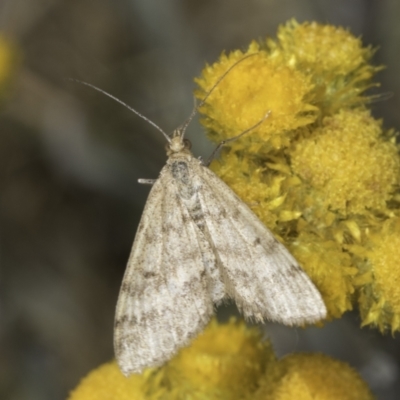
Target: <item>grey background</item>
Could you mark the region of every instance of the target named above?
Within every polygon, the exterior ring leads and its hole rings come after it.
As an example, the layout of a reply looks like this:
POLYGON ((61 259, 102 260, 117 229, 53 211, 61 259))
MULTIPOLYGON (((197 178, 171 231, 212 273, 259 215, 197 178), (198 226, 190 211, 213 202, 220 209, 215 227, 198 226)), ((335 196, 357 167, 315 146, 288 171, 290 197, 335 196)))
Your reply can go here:
MULTIPOLYGON (((383 84, 377 93, 393 93, 392 98, 372 105, 375 117, 384 118, 385 127, 400 128, 400 23, 400 2, 395 0, 201 0, 0 0, 0 31, 12 38, 19 47, 21 62, 12 93, 0 108, 0 398, 14 400, 62 400, 88 371, 113 357, 112 342, 113 315, 120 283, 136 228, 149 188, 136 183, 138 178, 156 178, 165 161, 164 140, 160 133, 121 106, 89 88, 65 81, 69 77, 85 80, 110 92, 137 109, 169 132, 179 125, 191 112, 193 81, 207 62, 213 63, 221 52, 246 47, 251 40, 274 36, 278 25, 293 17, 300 22, 313 20, 347 27, 367 44, 380 47, 373 61, 388 67, 376 77, 383 84)), ((322 351, 350 363, 365 377, 379 399, 399 399, 400 346, 398 337, 384 336, 373 330, 360 328, 357 313, 350 314, 321 328, 292 329, 270 323, 265 328, 279 354, 303 350, 322 351)), ((213 148, 196 120, 188 131, 195 155, 208 156, 213 148)))

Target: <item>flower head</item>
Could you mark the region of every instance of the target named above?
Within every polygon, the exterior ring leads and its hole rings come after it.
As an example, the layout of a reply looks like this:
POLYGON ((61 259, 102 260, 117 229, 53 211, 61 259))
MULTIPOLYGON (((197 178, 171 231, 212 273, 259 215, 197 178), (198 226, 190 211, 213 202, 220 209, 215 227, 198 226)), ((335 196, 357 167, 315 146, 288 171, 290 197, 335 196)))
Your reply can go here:
POLYGON ((295 143, 295 148, 291 153, 291 163, 293 172, 320 192, 324 208, 339 212, 344 216, 350 213, 364 214, 367 209, 384 209, 394 190, 399 181, 400 173, 400 160, 397 147, 393 140, 387 140, 382 137, 381 122, 371 117, 369 112, 364 110, 353 110, 343 109, 333 116, 324 118, 320 126, 316 127, 310 136, 295 143))
POLYGON ((219 77, 231 66, 245 55, 256 53, 255 55, 240 63, 218 84, 202 109, 206 117, 202 122, 209 130, 210 137, 216 141, 226 139, 237 135, 261 120, 269 110, 273 111, 265 123, 256 129, 257 135, 246 135, 239 143, 245 142, 247 151, 259 151, 260 146, 281 147, 283 143, 288 144, 288 134, 298 128, 314 121, 317 116, 317 109, 305 100, 312 87, 309 78, 300 72, 288 66, 283 65, 276 62, 268 56, 267 52, 260 50, 260 45, 253 41, 246 53, 237 50, 227 56, 223 54, 218 62, 205 68, 201 77, 195 80, 201 89, 196 94, 200 99, 212 88, 219 77))
POLYGON ((369 87, 378 85, 371 80, 375 73, 383 68, 374 66, 369 62, 375 51, 370 47, 364 47, 360 38, 356 38, 347 29, 330 25, 324 25, 314 22, 299 24, 294 19, 279 27, 277 35, 278 40, 267 39, 265 47, 269 50, 271 57, 283 64, 289 65, 307 75, 314 86, 311 96, 320 109, 322 115, 330 115, 342 108, 356 105, 360 106, 369 98, 362 95, 369 87))

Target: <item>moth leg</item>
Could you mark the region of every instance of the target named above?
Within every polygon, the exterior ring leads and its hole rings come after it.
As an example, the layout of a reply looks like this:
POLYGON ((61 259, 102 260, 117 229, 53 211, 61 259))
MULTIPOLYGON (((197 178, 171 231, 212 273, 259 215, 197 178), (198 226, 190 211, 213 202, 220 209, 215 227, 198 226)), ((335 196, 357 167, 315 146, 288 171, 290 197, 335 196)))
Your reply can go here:
POLYGON ((153 185, 156 181, 156 179, 138 179, 138 183, 143 184, 149 185, 153 185))
POLYGON ((205 164, 207 166, 209 166, 212 161, 217 153, 223 146, 232 141, 234 141, 238 139, 242 136, 261 125, 270 115, 271 114, 271 110, 269 110, 263 117, 263 118, 254 125, 242 132, 238 135, 234 137, 221 141, 214 150, 209 158, 205 164))

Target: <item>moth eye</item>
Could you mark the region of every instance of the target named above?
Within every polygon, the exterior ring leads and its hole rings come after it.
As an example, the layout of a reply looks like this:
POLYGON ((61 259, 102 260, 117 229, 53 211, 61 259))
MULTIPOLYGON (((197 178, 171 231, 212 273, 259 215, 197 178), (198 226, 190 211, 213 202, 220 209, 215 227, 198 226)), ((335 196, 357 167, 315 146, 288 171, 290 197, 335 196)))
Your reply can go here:
POLYGON ((191 141, 187 139, 183 139, 183 142, 185 146, 185 148, 190 150, 192 146, 191 142, 189 142, 191 141))

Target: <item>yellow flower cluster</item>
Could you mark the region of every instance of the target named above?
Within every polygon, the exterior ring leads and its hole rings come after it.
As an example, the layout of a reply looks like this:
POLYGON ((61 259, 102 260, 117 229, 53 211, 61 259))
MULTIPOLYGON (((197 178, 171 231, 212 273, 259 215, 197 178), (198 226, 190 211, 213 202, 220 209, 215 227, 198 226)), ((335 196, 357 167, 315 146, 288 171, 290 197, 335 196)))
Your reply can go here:
POLYGON ((206 67, 196 81, 199 87, 195 95, 201 100, 213 87, 220 77, 234 64, 248 55, 253 54, 237 64, 214 89, 200 110, 210 138, 216 142, 234 137, 261 121, 269 110, 269 117, 248 133, 224 147, 219 160, 212 163, 211 167, 254 211, 267 226, 283 241, 298 260, 322 293, 331 318, 338 317, 358 304, 363 323, 394 331, 400 330, 400 269, 396 264, 400 256, 400 232, 398 228, 400 215, 400 160, 394 132, 382 130, 382 123, 372 117, 367 105, 371 98, 363 93, 374 84, 371 77, 382 68, 369 64, 374 51, 344 29, 328 25, 290 22, 279 28, 276 40, 269 39, 262 43, 252 42, 246 52, 234 51, 228 55, 223 54, 215 64, 206 67))
POLYGON ((10 40, 1 35, 0 36, 0 100, 6 96, 10 87, 10 85, 15 74, 15 67, 18 57, 15 49, 11 43, 10 40))
POLYGON ((351 367, 344 363, 319 354, 294 354, 277 361, 269 342, 262 341, 260 331, 256 328, 249 328, 242 322, 231 319, 228 324, 221 325, 213 320, 206 329, 189 347, 182 349, 174 359, 159 369, 147 370, 143 375, 135 375, 125 378, 119 370, 115 361, 103 365, 90 373, 70 395, 69 400, 159 400, 163 399, 174 400, 244 399, 267 400, 309 400, 317 398, 321 400, 372 400, 373 397, 368 387, 351 367))

